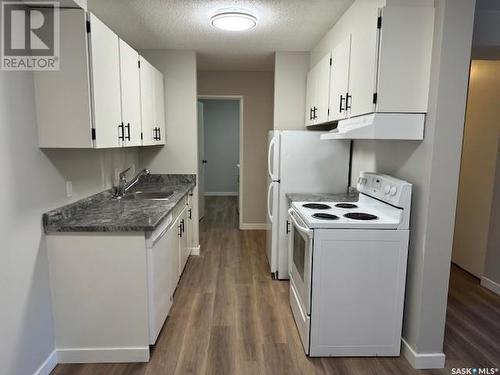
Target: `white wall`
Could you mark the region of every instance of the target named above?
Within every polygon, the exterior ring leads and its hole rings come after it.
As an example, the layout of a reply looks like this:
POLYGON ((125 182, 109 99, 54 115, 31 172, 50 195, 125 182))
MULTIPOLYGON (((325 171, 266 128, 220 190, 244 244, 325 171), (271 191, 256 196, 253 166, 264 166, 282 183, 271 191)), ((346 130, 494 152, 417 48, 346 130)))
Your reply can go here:
POLYGON ((41 215, 46 211, 110 187, 115 167, 121 169, 133 163, 138 166, 137 150, 40 150, 38 146, 35 114, 33 77, 31 73, 9 72, 0 71, 0 169, 2 173, 2 182, 0 186, 0 235, 2 240, 0 262, 0 374, 10 375, 31 374, 44 362, 54 349, 54 339, 48 276, 48 269, 45 238, 42 232, 41 215), (66 198, 65 179, 73 180, 73 198, 66 198))
MULTIPOLYGON (((197 141, 198 137, 197 122, 197 92, 196 69, 196 55, 194 51, 167 50, 143 50, 139 53, 164 74, 165 84, 166 143, 164 147, 140 148, 140 159, 141 167, 150 169, 152 173, 165 173, 198 174, 198 152, 197 141)), ((198 186, 195 187, 193 201, 193 221, 198 224, 198 186)), ((194 246, 198 246, 199 238, 198 225, 195 225, 193 236, 194 246)))
POLYGON ((307 73, 309 69, 309 52, 275 52, 275 59, 274 88, 274 130, 305 130, 305 100, 307 73))
POLYGON ((238 178, 239 172, 239 146, 240 140, 239 135, 240 109, 239 100, 206 100, 200 100, 204 105, 204 140, 205 160, 207 160, 207 164, 205 164, 205 194, 215 193, 219 195, 223 193, 237 194, 239 190, 238 178))
MULTIPOLYGON (((429 103, 424 140, 420 142, 402 141, 355 141, 353 156, 353 183, 360 171, 376 171, 390 174, 414 183, 411 223, 411 233, 405 306, 403 336, 406 342, 405 353, 415 366, 436 367, 444 365, 443 344, 449 274, 463 129, 474 11, 474 0, 435 0, 436 8, 429 103)), ((330 32, 311 53, 311 63, 335 46, 336 38, 330 32)))

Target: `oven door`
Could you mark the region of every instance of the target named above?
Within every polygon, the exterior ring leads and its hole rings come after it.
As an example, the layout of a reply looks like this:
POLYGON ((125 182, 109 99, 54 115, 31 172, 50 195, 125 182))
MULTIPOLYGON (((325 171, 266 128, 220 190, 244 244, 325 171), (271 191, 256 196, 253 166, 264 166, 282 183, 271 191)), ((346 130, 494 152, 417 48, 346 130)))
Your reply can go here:
POLYGON ((312 279, 312 261, 313 239, 313 230, 309 229, 300 217, 293 209, 289 209, 288 214, 291 225, 289 241, 289 262, 290 278, 296 290, 295 291, 305 313, 310 316, 311 281, 312 279))

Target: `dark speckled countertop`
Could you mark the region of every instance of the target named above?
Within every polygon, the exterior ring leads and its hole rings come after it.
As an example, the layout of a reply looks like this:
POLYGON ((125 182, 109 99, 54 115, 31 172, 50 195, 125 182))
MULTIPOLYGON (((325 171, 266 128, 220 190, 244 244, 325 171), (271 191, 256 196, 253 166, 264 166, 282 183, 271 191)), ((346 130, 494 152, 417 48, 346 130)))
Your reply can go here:
POLYGON ((354 202, 358 201, 358 193, 354 188, 349 194, 345 193, 343 194, 321 193, 287 193, 286 196, 288 200, 289 206, 291 202, 350 202, 354 202))
POLYGON ((131 191, 174 191, 173 195, 167 200, 153 200, 141 199, 123 200, 113 199, 111 189, 78 201, 43 214, 43 225, 46 233, 63 232, 110 232, 153 231, 156 227, 172 210, 183 197, 191 191, 196 184, 196 175, 157 175, 143 176, 136 185, 132 187, 131 191))

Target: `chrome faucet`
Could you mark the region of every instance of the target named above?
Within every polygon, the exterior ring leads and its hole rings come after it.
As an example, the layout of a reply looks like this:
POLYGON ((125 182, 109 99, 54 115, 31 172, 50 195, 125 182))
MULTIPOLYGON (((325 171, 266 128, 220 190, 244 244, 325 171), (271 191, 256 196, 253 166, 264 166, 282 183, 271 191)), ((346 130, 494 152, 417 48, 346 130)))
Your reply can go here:
POLYGON ((129 181, 127 181, 126 176, 127 173, 130 169, 130 167, 120 173, 119 176, 119 183, 116 189, 115 193, 115 197, 121 197, 131 188, 138 182, 141 176, 145 175, 149 175, 150 171, 148 169, 144 169, 142 170, 138 173, 129 181))

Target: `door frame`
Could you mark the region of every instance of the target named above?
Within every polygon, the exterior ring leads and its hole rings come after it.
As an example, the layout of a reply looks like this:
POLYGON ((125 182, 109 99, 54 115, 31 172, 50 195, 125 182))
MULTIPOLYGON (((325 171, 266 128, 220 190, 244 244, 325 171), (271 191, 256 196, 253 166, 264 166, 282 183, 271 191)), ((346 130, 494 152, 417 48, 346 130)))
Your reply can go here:
POLYGON ((244 97, 241 95, 198 95, 196 100, 232 100, 239 101, 239 166, 240 164, 239 173, 238 199, 239 221, 239 229, 242 230, 243 206, 243 176, 244 172, 243 143, 243 119, 244 97))

